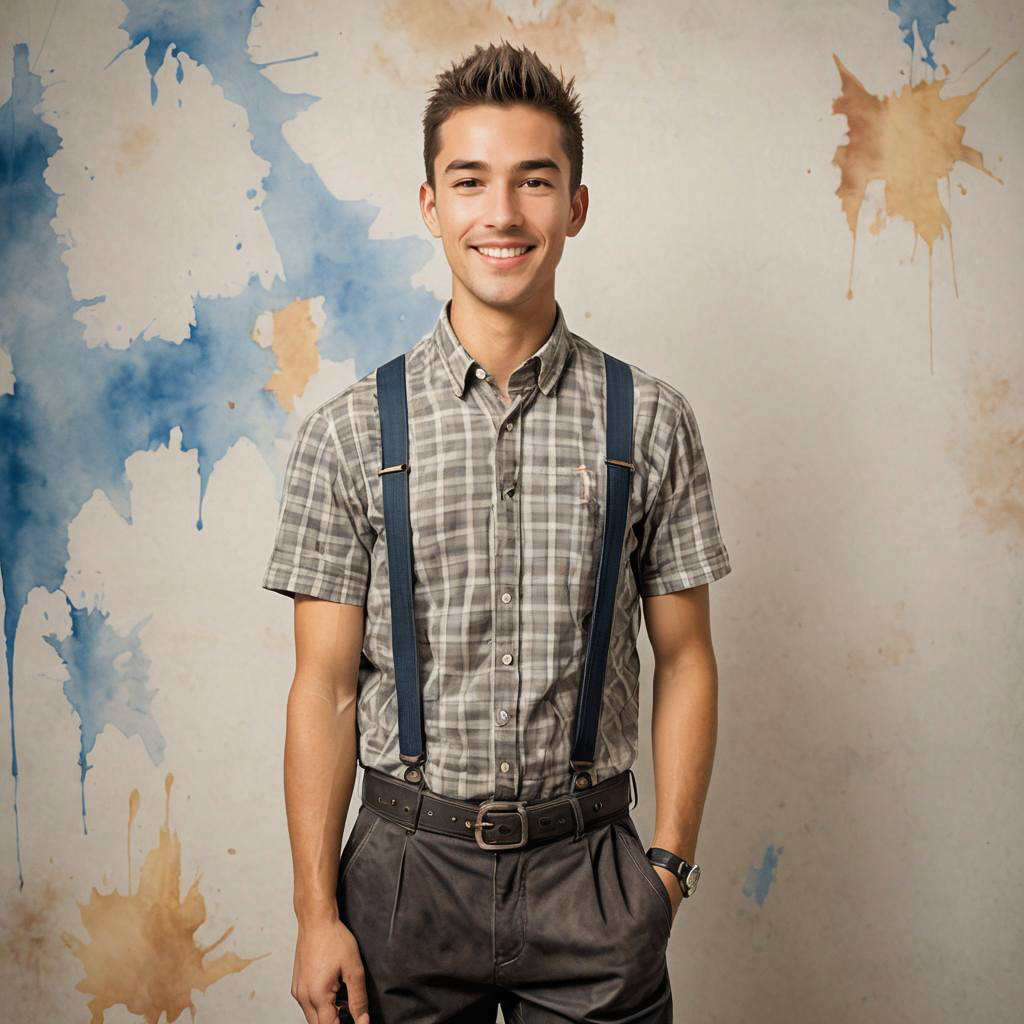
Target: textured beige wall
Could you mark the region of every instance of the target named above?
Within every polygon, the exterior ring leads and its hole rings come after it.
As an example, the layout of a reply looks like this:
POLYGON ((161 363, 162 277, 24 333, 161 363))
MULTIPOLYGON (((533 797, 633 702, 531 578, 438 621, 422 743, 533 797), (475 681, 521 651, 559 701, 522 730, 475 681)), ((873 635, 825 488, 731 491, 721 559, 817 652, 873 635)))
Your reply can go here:
MULTIPOLYGON (((32 4, 1 0, 0 104, 31 83, 11 48, 24 42, 42 101, 13 124, 50 126, 45 176, 21 167, 32 196, 61 195, 53 224, 40 199, 37 233, 2 241, 8 268, 18 260, 38 301, 11 303, 0 328, 0 402, 35 372, 29 354, 49 345, 54 378, 67 363, 61 325, 78 328, 67 344, 111 357, 78 391, 115 379, 127 348, 214 340, 269 361, 205 364, 226 388, 201 425, 162 417, 162 446, 126 452, 111 444, 124 492, 73 463, 50 487, 76 479, 55 530, 70 546, 57 578, 2 563, 13 704, 0 704, 0 735, 16 724, 18 775, 0 778, 0 986, 16 1020, 82 1021, 89 996, 74 986, 88 975, 110 1022, 178 1014, 94 959, 119 954, 124 921, 154 914, 139 878, 180 861, 180 900, 138 977, 170 977, 201 1020, 299 1020, 289 992, 294 934, 281 776, 285 699, 292 668, 291 604, 258 589, 273 533, 282 460, 303 414, 385 358, 362 310, 336 308, 343 277, 318 278, 301 255, 380 259, 390 296, 417 295, 405 347, 416 342, 450 287, 447 265, 419 218, 420 115, 433 75, 481 41, 524 41, 575 78, 583 99, 589 222, 567 245, 556 292, 573 331, 680 387, 698 414, 733 573, 711 589, 722 708, 717 759, 698 849, 703 884, 677 915, 669 951, 678 1022, 1017 1022, 1024 1004, 1020 795, 1024 754, 1021 617, 1024 486, 1021 301, 1024 141, 1020 128, 1024 18, 1011 0, 962 3, 937 30, 933 50, 944 89, 901 39, 897 16, 880 3, 327 3, 281 0, 258 10, 250 28, 209 12, 195 25, 177 7, 179 60, 156 45, 152 78, 144 50, 162 32, 130 3, 32 4), (142 655, 135 694, 154 691, 134 733, 63 689, 95 654, 75 629, 75 611, 109 613, 102 627, 142 655), (278 98, 316 97, 278 114, 245 75, 251 57, 278 98), (268 397, 280 418, 231 427, 254 394, 268 397), (80 780, 81 720, 88 707, 102 725, 80 780), (851 203, 861 198, 851 297, 851 203), (855 139, 833 103, 842 96, 860 126, 855 139), (45 256, 61 273, 41 279, 32 261, 45 256), (194 958, 232 928, 201 965, 194 958), (982 86, 959 110, 947 102, 982 86)), ((638 820, 646 840, 654 824, 649 735, 643 725, 638 820)), ((51 418, 72 392, 45 380, 51 418)), ((649 715, 651 653, 645 642, 642 714, 649 715)), ((114 415, 96 393, 97 425, 114 415)))

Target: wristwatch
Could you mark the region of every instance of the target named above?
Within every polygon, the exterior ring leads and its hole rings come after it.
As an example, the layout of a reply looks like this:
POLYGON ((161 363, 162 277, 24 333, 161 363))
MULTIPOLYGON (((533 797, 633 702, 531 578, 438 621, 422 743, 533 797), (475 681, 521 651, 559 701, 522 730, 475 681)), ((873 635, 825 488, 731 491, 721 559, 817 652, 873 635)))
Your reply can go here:
POLYGON ((695 890, 700 876, 700 868, 697 864, 692 865, 682 858, 666 849, 652 846, 646 852, 648 859, 654 864, 666 868, 675 874, 679 882, 684 898, 691 896, 695 890))

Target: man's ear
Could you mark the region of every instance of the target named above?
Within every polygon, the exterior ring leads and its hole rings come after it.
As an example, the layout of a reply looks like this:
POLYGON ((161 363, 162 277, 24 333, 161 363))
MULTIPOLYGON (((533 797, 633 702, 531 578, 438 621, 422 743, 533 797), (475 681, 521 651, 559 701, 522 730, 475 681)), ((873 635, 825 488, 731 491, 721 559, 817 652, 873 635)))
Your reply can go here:
POLYGON ((437 217, 435 193, 427 181, 421 183, 419 194, 419 203, 422 217, 428 229, 435 238, 441 238, 441 232, 437 217))
POLYGON ((586 221, 589 204, 589 193, 586 185, 582 184, 578 187, 575 197, 571 200, 572 212, 572 219, 566 236, 574 237, 581 231, 586 221))

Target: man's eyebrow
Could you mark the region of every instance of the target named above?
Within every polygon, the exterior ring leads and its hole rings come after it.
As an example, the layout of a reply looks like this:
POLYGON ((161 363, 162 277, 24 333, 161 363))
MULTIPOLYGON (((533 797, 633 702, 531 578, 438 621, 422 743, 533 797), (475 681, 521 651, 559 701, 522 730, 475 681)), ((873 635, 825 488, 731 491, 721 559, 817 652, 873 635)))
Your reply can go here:
MULTIPOLYGON (((520 161, 511 168, 513 173, 538 170, 549 170, 556 174, 560 173, 559 165, 553 160, 549 158, 537 158, 520 161)), ((450 162, 445 168, 443 173, 446 175, 455 171, 473 170, 478 171, 491 171, 490 165, 484 161, 476 160, 463 160, 457 159, 450 162)))

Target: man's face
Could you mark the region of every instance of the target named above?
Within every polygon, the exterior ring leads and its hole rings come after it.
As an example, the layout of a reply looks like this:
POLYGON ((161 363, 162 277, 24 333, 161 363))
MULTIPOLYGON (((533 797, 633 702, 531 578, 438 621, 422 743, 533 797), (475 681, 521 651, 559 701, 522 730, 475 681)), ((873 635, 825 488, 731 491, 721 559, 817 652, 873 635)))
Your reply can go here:
POLYGON ((420 190, 421 213, 432 234, 441 239, 453 276, 453 293, 463 288, 487 306, 508 309, 525 306, 554 294, 554 278, 567 236, 575 236, 585 223, 588 191, 582 184, 571 202, 569 194, 569 160, 562 147, 560 126, 553 114, 526 106, 480 105, 456 111, 441 126, 441 147, 434 166, 436 191, 424 181, 420 190), (477 248, 528 248, 524 255, 488 255, 477 248))

